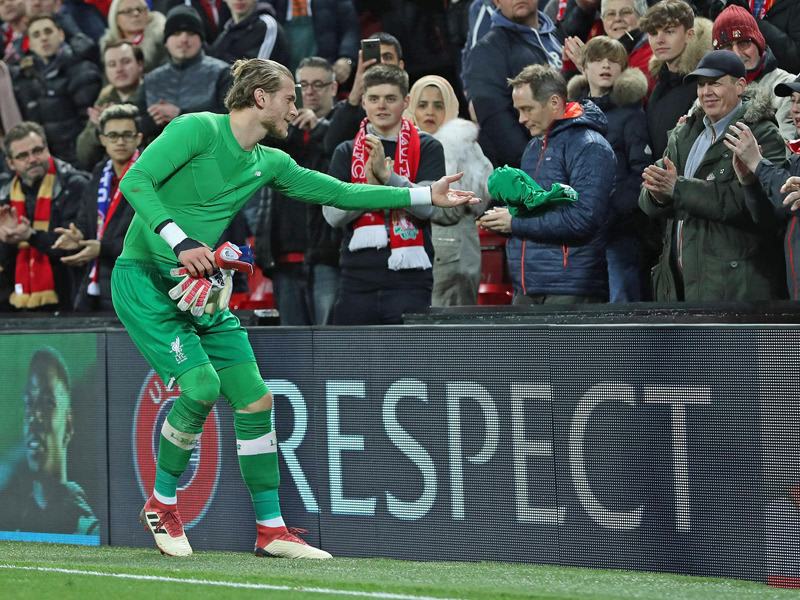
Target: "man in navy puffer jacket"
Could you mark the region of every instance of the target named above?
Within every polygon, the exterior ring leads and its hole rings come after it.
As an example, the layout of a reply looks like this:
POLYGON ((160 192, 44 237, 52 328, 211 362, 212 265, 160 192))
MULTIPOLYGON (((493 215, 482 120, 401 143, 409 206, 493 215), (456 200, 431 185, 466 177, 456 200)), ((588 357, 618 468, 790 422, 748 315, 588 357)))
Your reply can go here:
POLYGON ((528 218, 511 217, 506 209, 497 209, 484 215, 479 222, 481 226, 499 233, 511 233, 511 238, 506 247, 509 269, 514 288, 514 304, 569 304, 608 301, 608 276, 606 258, 606 231, 610 200, 614 193, 616 162, 614 151, 606 139, 607 121, 602 111, 590 101, 567 102, 567 86, 561 74, 550 66, 530 65, 511 81, 513 105, 519 110, 521 122, 533 136, 523 154, 521 168, 547 191, 555 183, 570 185, 578 194, 578 200, 536 217, 528 218))

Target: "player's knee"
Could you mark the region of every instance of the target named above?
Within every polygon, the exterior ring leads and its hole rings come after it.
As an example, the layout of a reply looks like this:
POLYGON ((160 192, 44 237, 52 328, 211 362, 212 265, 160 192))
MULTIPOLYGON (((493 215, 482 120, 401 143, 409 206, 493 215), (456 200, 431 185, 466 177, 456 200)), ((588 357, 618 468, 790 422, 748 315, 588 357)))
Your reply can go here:
POLYGON ((263 412, 271 410, 273 401, 272 394, 269 390, 266 394, 254 402, 238 410, 237 412, 248 413, 252 413, 263 412))
POLYGON ((210 364, 205 364, 192 369, 183 375, 178 379, 178 383, 181 389, 182 395, 185 399, 200 403, 208 407, 209 411, 219 397, 220 393, 220 380, 216 372, 210 364))

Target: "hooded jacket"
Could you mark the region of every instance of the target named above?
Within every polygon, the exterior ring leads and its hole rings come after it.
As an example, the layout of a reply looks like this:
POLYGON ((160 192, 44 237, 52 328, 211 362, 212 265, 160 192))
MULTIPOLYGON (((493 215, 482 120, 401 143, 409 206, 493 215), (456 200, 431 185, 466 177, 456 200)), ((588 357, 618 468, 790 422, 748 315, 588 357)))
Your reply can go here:
POLYGON ((657 78, 657 82, 651 93, 646 110, 651 146, 655 157, 661 157, 667 146, 668 133, 674 128, 681 117, 687 114, 697 98, 696 85, 692 83, 684 83, 683 77, 695 69, 704 55, 712 50, 712 31, 713 23, 707 19, 697 17, 694 24, 695 35, 691 37, 678 61, 677 72, 669 71, 665 62, 654 56, 650 61, 649 66, 651 77, 657 78))
POLYGON ((472 49, 464 66, 463 77, 468 98, 473 104, 483 136, 487 136, 495 155, 489 157, 495 165, 505 165, 519 167, 522 154, 530 138, 526 128, 518 122, 518 113, 513 107, 508 79, 516 77, 526 66, 534 64, 549 64, 560 71, 562 65, 561 48, 566 35, 543 13, 539 12, 539 26, 537 30, 514 23, 505 18, 499 10, 492 13, 492 29, 472 49))
POLYGON ((273 8, 269 4, 259 3, 247 17, 238 23, 234 23, 233 19, 229 19, 209 51, 210 55, 232 64, 237 60, 244 58, 257 58, 270 59, 285 65, 290 63, 291 55, 291 50, 288 38, 283 28, 276 19, 273 8))
POLYGON ((553 122, 543 138, 533 138, 526 147, 522 160, 522 169, 544 189, 550 189, 553 183, 567 184, 577 191, 579 200, 534 218, 511 218, 512 236, 506 247, 510 275, 516 294, 572 295, 594 297, 608 297, 608 279, 605 238, 610 199, 614 193, 616 162, 613 149, 606 139, 607 120, 602 111, 589 100, 568 104, 565 116, 553 122))
POLYGON ((617 79, 608 95, 598 98, 590 97, 588 79, 583 75, 574 77, 568 84, 568 99, 573 100, 588 98, 603 111, 608 121, 608 130, 606 137, 613 149, 616 157, 615 193, 611 198, 609 218, 609 235, 621 233, 639 236, 643 229, 644 216, 638 207, 638 200, 643 170, 653 162, 648 135, 646 118, 641 102, 648 90, 648 80, 640 69, 629 67, 617 79))
MULTIPOLYGON (((707 151, 692 178, 683 177, 688 155, 695 141, 705 129, 703 121, 704 111, 697 105, 686 120, 672 131, 665 154, 676 166, 678 179, 672 194, 664 203, 659 203, 642 187, 638 204, 649 216, 667 218, 661 256, 652 273, 654 296, 658 302, 724 302, 770 300, 780 298, 784 291, 780 250, 774 242, 777 231, 774 221, 755 223, 746 203, 745 193, 736 176, 732 164, 732 152, 718 139, 707 151), (678 220, 682 221, 681 236, 676 235, 678 220)), ((745 98, 730 122, 742 121, 748 125, 761 146, 763 156, 775 163, 782 164, 786 155, 786 146, 776 126, 770 95, 763 89, 751 86, 747 91, 754 96, 745 98)), ((663 167, 663 158, 655 163, 663 167)))

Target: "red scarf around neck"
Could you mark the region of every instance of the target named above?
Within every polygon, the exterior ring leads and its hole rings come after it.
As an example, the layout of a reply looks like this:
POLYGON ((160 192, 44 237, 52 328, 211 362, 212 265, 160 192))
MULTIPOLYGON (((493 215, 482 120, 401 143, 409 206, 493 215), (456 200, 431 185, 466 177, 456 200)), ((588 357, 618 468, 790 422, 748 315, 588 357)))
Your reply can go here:
MULTIPOLYGON (((54 288, 53 272, 49 257, 31 246, 26 240, 18 244, 15 272, 15 288, 10 298, 10 303, 17 308, 34 308, 46 305, 57 304, 59 300, 54 288)), ((51 204, 55 175, 55 165, 51 156, 47 173, 40 183, 32 225, 33 229, 41 231, 49 231, 51 204)), ((25 197, 20 179, 17 174, 11 184, 10 198, 12 206, 16 209, 19 222, 26 218, 25 197)))
MULTIPOLYGON (((348 247, 350 251, 372 248, 383 248, 390 244, 391 252, 387 267, 392 270, 431 268, 430 260, 424 248, 424 238, 417 219, 402 209, 393 209, 391 213, 391 222, 390 235, 386 233, 384 210, 367 211, 353 223, 353 235, 348 247)), ((398 135, 393 167, 394 172, 415 182, 420 158, 420 141, 418 131, 407 119, 403 119, 398 135)), ((368 119, 364 118, 361 123, 358 134, 355 138, 351 164, 351 182, 356 183, 366 183, 366 165, 368 157, 365 141, 368 119)))

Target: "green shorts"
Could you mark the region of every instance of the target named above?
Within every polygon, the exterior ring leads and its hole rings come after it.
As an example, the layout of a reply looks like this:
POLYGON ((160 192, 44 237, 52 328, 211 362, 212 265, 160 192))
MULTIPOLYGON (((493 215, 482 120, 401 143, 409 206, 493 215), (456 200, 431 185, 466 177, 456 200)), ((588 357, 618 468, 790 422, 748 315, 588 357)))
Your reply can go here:
POLYGON ((180 280, 169 275, 169 267, 150 262, 128 259, 118 259, 112 273, 111 283, 113 303, 117 314, 137 347, 151 366, 167 385, 194 367, 210 363, 216 371, 256 360, 245 331, 237 317, 228 310, 198 317, 177 308, 177 303, 167 294, 180 280))

